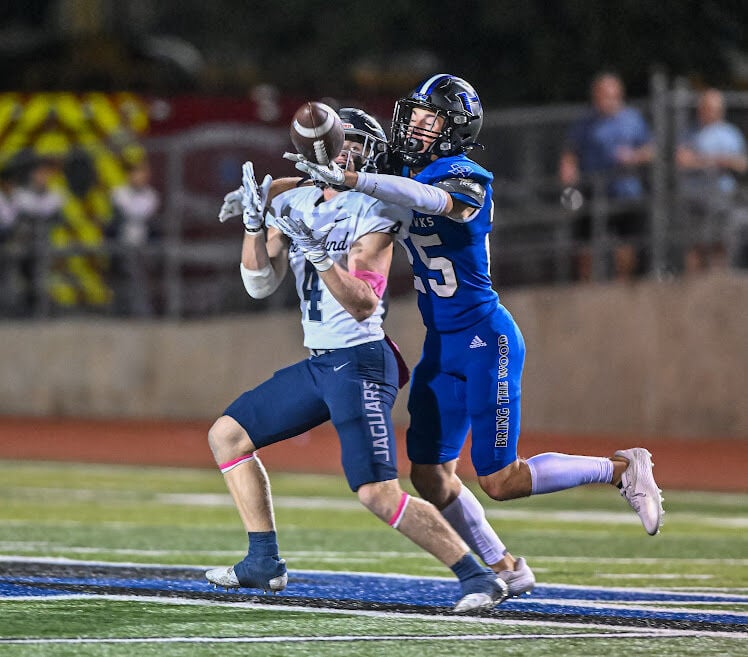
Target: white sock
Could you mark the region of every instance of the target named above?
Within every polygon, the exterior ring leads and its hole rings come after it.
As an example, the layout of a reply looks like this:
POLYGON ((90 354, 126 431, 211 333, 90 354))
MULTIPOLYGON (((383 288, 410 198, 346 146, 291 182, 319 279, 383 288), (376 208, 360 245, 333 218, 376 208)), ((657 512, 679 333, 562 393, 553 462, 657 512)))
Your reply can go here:
POLYGON ((442 515, 475 553, 489 566, 498 562, 503 558, 506 548, 487 520, 484 509, 476 497, 464 484, 457 498, 441 511, 442 515))
POLYGON ((532 494, 541 494, 554 492, 592 483, 611 483, 613 474, 613 462, 608 458, 571 455, 550 452, 537 455, 526 460, 531 471, 532 485, 532 494))

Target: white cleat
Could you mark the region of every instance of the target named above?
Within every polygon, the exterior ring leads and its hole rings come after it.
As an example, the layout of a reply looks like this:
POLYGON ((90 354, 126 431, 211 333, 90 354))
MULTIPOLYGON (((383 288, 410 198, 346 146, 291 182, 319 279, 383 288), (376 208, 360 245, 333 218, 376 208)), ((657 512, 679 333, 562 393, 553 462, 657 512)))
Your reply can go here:
POLYGON ((217 587, 219 586, 228 589, 240 587, 240 584, 235 574, 233 566, 216 568, 206 571, 205 575, 207 579, 217 587))
POLYGON ((516 559, 514 570, 503 570, 496 574, 507 584, 509 597, 515 597, 531 593, 535 586, 536 580, 533 572, 527 564, 524 558, 520 557, 516 559))
POLYGON ((451 613, 460 614, 491 609, 507 599, 509 594, 507 584, 500 578, 496 576, 495 583, 490 587, 490 591, 471 593, 466 595, 457 602, 451 613))
POLYGON ((622 476, 621 483, 621 494, 639 517, 645 529, 649 535, 656 535, 662 526, 664 513, 661 492, 656 483, 653 476, 653 464, 650 452, 643 448, 631 448, 631 449, 615 451, 615 455, 626 458, 629 463, 622 476))
MULTIPOLYGON (((206 571, 205 575, 208 580, 216 586, 222 587, 228 590, 238 588, 242 586, 235 573, 233 566, 217 568, 206 571)), ((265 591, 269 591, 276 593, 285 589, 287 585, 288 579, 287 573, 284 573, 267 581, 267 585, 256 588, 261 588, 265 591)))

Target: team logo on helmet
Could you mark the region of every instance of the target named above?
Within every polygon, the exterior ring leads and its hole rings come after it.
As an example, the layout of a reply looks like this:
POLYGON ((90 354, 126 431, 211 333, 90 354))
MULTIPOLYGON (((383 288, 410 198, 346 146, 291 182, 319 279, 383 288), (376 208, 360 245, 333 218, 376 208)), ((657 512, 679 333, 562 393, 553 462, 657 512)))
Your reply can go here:
POLYGON ((471 96, 466 92, 460 92, 455 94, 455 95, 462 103, 466 111, 472 114, 476 114, 481 108, 479 97, 475 94, 471 96), (473 104, 475 104, 475 108, 473 108, 473 104))

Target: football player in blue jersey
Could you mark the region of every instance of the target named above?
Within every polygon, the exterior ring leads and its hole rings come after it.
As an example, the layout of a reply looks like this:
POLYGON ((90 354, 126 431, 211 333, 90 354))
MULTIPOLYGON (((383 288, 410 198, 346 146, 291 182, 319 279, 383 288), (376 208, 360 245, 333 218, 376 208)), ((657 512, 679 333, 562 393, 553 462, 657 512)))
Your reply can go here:
POLYGON ((491 285, 488 240, 493 221, 492 174, 465 154, 479 145, 477 139, 484 115, 478 94, 468 82, 453 75, 441 74, 428 78, 395 104, 390 145, 393 174, 342 171, 339 167, 317 165, 296 154, 284 155, 315 180, 346 185, 379 199, 406 206, 413 211, 404 244, 412 264, 419 308, 427 330, 421 359, 413 371, 408 406, 411 418, 407 436, 408 455, 412 463, 411 480, 422 497, 433 502, 472 548, 508 583, 511 596, 530 591, 535 579, 524 559, 514 559, 488 524, 482 506, 456 475, 456 463, 468 433, 472 431, 471 457, 482 489, 495 500, 506 500, 604 482, 618 486, 649 534, 657 534, 662 520, 661 496, 652 474, 651 454, 643 448, 624 449, 609 458, 546 453, 526 459, 518 457, 521 385, 525 346, 520 330, 491 285))
MULTIPOLYGON (((229 193, 218 217, 222 220, 242 212, 245 226, 241 273, 247 293, 258 299, 273 293, 289 268, 293 274, 300 302, 305 345, 310 351, 309 358, 276 372, 269 380, 239 396, 214 423, 209 432, 210 445, 249 536, 247 557, 233 566, 207 570, 206 578, 218 586, 284 590, 288 580, 284 559, 280 558, 268 478, 256 450, 289 438, 331 420, 340 438, 343 468, 349 484, 364 507, 451 568, 460 581, 462 596, 453 610, 458 613, 492 607, 505 599, 509 591, 504 581, 478 563, 467 546, 432 504, 404 493, 397 479, 395 438, 391 414, 399 383, 398 353, 383 331, 384 295, 395 235, 408 217, 407 209, 340 186, 295 185, 296 180, 277 181, 285 191, 272 190, 273 182, 269 175, 258 185, 250 162, 245 165, 240 203, 235 192, 229 193), (275 194, 265 215, 268 199, 275 194)), ((336 161, 348 171, 367 168, 386 138, 381 126, 364 111, 347 107, 340 112, 345 131, 344 149, 336 161)))

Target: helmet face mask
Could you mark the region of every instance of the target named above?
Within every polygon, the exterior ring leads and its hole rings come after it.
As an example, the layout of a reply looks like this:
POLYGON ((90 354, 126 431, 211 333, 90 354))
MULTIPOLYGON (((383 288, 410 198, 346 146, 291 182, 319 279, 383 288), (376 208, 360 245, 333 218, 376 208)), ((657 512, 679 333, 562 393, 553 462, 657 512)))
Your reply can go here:
POLYGON ((475 141, 482 126, 483 112, 479 97, 471 85, 461 78, 445 74, 433 76, 422 82, 407 96, 396 102, 393 116, 391 145, 394 155, 407 166, 424 167, 435 158, 461 154, 480 145, 475 141), (431 127, 424 127, 423 122, 415 126, 414 111, 419 109, 434 116, 431 127))

